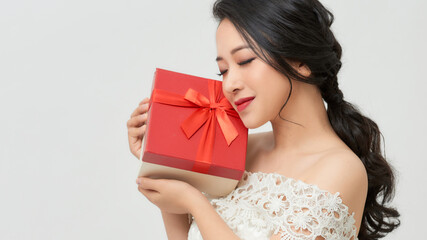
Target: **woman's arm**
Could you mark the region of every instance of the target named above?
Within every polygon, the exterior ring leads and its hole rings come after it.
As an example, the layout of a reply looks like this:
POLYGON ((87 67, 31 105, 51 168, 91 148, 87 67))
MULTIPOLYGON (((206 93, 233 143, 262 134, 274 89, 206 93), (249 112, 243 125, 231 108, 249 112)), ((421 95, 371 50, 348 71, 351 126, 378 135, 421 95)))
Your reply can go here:
POLYGON ((164 211, 162 211, 162 216, 166 231, 168 239, 171 240, 187 240, 188 238, 188 233, 190 225, 189 223, 188 216, 187 214, 176 214, 168 213, 164 211))
POLYGON ((183 225, 188 219, 181 216, 188 213, 192 214, 196 222, 204 240, 215 240, 219 239, 224 240, 235 240, 239 239, 228 226, 219 215, 206 197, 197 189, 185 182, 171 179, 152 179, 144 177, 137 178, 138 190, 150 201, 158 207, 162 212, 166 212, 172 214, 176 214, 182 217, 181 219, 171 218, 166 214, 165 223, 168 236, 171 234, 172 239, 174 240, 175 234, 182 236, 184 231, 184 227, 177 227, 183 225), (170 227, 170 226, 175 224, 177 225, 170 227))

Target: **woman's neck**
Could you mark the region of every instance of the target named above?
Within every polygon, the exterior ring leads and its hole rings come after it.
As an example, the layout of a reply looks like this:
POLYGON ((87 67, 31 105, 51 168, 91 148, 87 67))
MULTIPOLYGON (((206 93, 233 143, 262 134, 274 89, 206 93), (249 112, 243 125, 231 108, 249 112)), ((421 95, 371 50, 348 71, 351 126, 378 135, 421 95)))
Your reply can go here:
POLYGON ((272 125, 274 138, 274 142, 272 151, 290 154, 301 154, 327 148, 330 143, 324 141, 327 139, 337 139, 337 136, 330 124, 324 103, 319 90, 316 86, 301 82, 294 81, 292 94, 287 104, 282 110, 281 115, 284 120, 277 116, 274 120, 270 121, 272 125))

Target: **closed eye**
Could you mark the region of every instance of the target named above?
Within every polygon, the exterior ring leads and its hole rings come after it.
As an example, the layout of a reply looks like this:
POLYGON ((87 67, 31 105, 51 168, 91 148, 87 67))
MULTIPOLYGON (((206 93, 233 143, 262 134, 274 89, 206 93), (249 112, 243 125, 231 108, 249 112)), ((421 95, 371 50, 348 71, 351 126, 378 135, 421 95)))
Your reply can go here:
POLYGON ((223 71, 217 74, 219 76, 225 75, 224 74, 228 71, 226 70, 223 71))
MULTIPOLYGON (((237 63, 241 66, 246 64, 249 63, 255 59, 255 57, 252 58, 239 63, 237 63)), ((228 70, 225 70, 223 71, 216 75, 220 76, 224 75, 227 71, 228 70)))
POLYGON ((238 63, 239 65, 243 65, 249 63, 255 59, 255 57, 250 59, 249 59, 245 61, 238 63))

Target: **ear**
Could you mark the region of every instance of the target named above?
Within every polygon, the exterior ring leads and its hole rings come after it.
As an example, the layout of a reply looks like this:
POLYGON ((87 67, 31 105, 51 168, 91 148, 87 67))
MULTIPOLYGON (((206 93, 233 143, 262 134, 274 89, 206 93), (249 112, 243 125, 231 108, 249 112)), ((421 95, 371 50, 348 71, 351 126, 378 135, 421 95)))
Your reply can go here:
POLYGON ((297 69, 300 74, 306 77, 307 77, 311 75, 311 71, 307 65, 303 63, 299 63, 298 69, 297 69))
POLYGON ((311 71, 307 65, 301 62, 295 61, 291 61, 290 64, 298 73, 302 75, 302 76, 307 77, 311 75, 311 71))

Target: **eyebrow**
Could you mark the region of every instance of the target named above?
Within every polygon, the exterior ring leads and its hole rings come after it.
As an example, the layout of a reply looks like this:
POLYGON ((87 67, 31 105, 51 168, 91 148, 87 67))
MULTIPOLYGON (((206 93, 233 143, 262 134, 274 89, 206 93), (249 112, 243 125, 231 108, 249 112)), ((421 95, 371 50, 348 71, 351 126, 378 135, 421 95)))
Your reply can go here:
MULTIPOLYGON (((249 48, 249 46, 245 45, 241 45, 243 46, 239 46, 230 51, 231 54, 233 54, 240 50, 247 48, 249 48)), ((216 62, 217 61, 223 60, 223 58, 219 56, 216 58, 216 62)))

